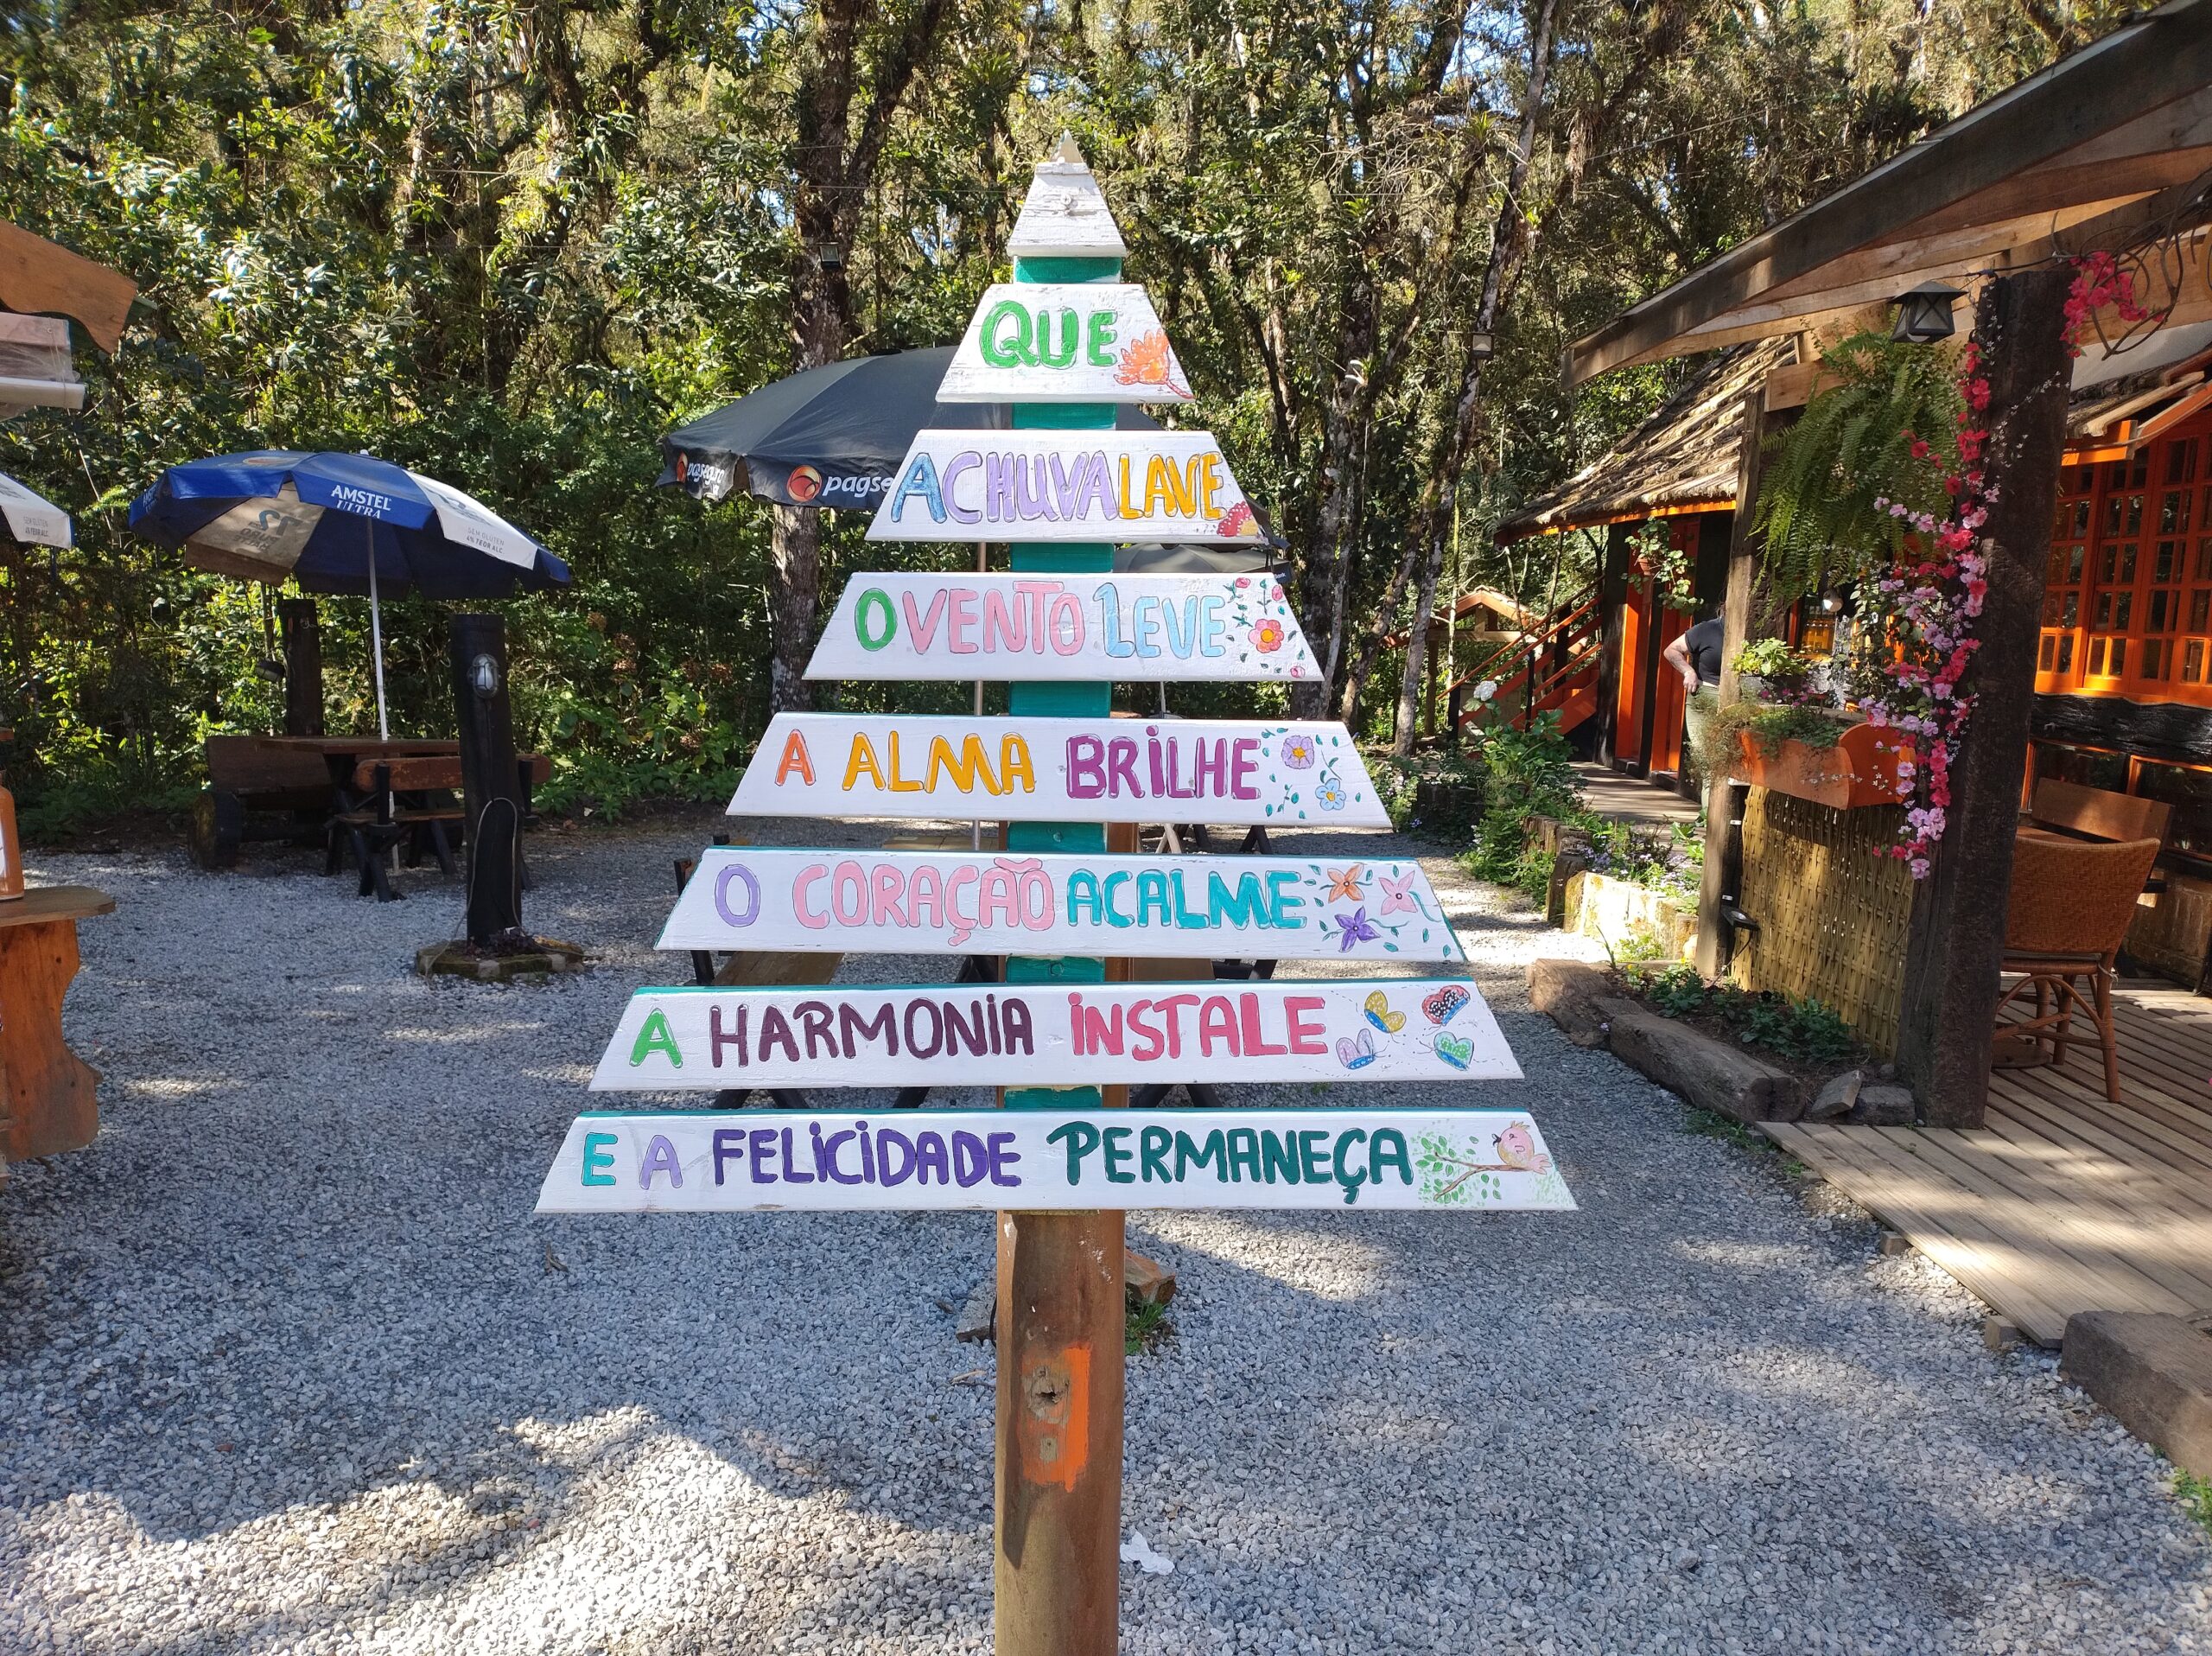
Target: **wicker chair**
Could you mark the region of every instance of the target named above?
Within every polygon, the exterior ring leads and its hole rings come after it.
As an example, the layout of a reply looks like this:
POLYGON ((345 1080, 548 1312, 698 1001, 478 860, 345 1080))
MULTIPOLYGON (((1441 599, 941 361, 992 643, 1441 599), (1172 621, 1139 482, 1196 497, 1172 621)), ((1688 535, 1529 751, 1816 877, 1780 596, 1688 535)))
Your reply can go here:
POLYGON ((2001 971, 2020 978, 2005 989, 1999 1003, 1994 1060, 2000 1066, 2063 1065, 2077 1012, 2089 1020, 2102 1053, 2107 1099, 2120 1102, 2111 993, 2116 958, 2161 844, 2156 838, 2110 843, 2077 842, 2045 835, 2023 835, 2016 841, 2001 971), (2005 1016, 2031 990, 2035 1000, 2033 1016, 2005 1016))

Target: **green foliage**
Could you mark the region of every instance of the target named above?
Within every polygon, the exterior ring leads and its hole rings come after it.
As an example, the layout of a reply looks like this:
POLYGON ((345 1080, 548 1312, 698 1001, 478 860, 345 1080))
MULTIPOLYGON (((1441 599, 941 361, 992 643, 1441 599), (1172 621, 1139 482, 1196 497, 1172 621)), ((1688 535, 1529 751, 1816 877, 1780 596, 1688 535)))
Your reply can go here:
MULTIPOLYGON (((570 592, 506 605, 520 742, 553 755, 552 806, 721 794, 766 720, 773 568, 766 509, 742 500, 709 509, 654 484, 659 435, 789 368, 795 273, 808 267, 793 213, 799 87, 817 84, 823 6, 393 4, 175 4, 19 7, 0 34, 0 215, 128 273, 141 294, 117 353, 78 353, 91 398, 82 415, 34 411, 0 427, 0 464, 76 516, 79 544, 53 558, 0 541, 0 722, 18 729, 9 770, 34 833, 188 798, 207 733, 276 728, 263 594, 188 569, 126 533, 127 504, 167 463, 261 445, 362 449, 449 478, 550 544, 577 571, 570 592)), ((856 99, 838 138, 880 145, 874 182, 837 202, 855 352, 950 342, 994 276, 1033 161, 1066 124, 1089 150, 1201 402, 1188 417, 1219 434, 1239 481, 1297 551, 1341 573, 1308 629, 1398 625, 1380 600, 1418 525, 1425 455, 1453 417, 1468 324, 1484 281, 1528 29, 1518 3, 1441 15, 1402 0, 1361 10, 1308 0, 1228 16, 1211 0, 1098 9, 888 1, 853 13, 856 99), (867 103, 925 9, 941 16, 906 102, 877 125, 867 103), (1345 455, 1325 451, 1327 411, 1348 383, 1379 386, 1345 455), (1319 507, 1331 478, 1359 480, 1341 548, 1324 547, 1319 507)), ((1560 345, 2110 23, 2107 3, 2073 9, 2051 35, 1990 0, 1925 13, 1898 0, 1807 12, 1693 0, 1670 8, 1567 8, 1514 245, 1528 254, 1483 377, 1480 443, 1463 482, 1452 577, 1541 604, 1587 578, 1591 537, 1495 545, 1496 520, 1586 462, 1678 385, 1688 363, 1629 368, 1567 393, 1555 373, 1560 345)), ((387 610, 395 729, 449 730, 442 609, 407 600, 387 610)), ((323 604, 329 727, 371 723, 365 604, 323 604)), ((864 547, 849 513, 826 519, 824 596, 853 568, 957 564, 962 549, 864 547)), ((963 686, 845 686, 845 707, 951 711, 963 686)), ((1477 825, 1482 854, 1520 876, 1526 801, 1477 825)), ((1179 712, 1271 711, 1280 691, 1178 688, 1179 712)))
POLYGON ((1705 775, 1724 775, 1735 761, 1738 735, 1747 732, 1763 756, 1771 760, 1779 754, 1784 742, 1795 742, 1813 749, 1832 749, 1840 740, 1847 723, 1835 714, 1815 705, 1775 704, 1745 698, 1718 709, 1700 732, 1697 757, 1705 775))
POLYGON ((1943 486, 1946 463, 1955 460, 1957 417, 1964 404, 1953 382, 1956 362, 1948 351, 1892 341, 1885 334, 1864 332, 1840 342, 1822 360, 1823 388, 1812 397, 1796 423, 1772 440, 1756 507, 1765 576, 1775 591, 1789 597, 1810 596, 1827 585, 1859 578, 1897 560, 1911 530, 1908 519, 1892 514, 1890 505, 1941 517, 1949 500, 1943 486))
POLYGON ((1363 757, 1380 800, 1398 831, 1416 831, 1439 838, 1462 839, 1471 835, 1480 808, 1483 772, 1479 763, 1450 752, 1431 752, 1403 759, 1388 753, 1367 753, 1363 757), (1424 784, 1454 790, 1441 805, 1424 813, 1418 809, 1418 793, 1424 784))
POLYGON ((1718 1139, 1745 1152, 1772 1149, 1770 1143, 1744 1123, 1718 1111, 1691 1106, 1684 1111, 1682 1131, 1687 1134, 1718 1139))
POLYGON ((1587 815, 1573 769, 1573 751, 1559 732, 1556 715, 1542 714, 1524 732, 1503 724, 1483 728, 1476 748, 1482 771, 1483 813, 1475 826, 1474 844, 1464 859, 1471 871, 1484 879, 1515 887, 1538 901, 1544 900, 1554 858, 1532 843, 1530 818, 1541 816, 1571 821, 1587 815))
POLYGON ((2173 1474, 2173 1488, 2176 1496, 2191 1519, 2212 1534, 2212 1481, 2177 1468, 2173 1474))
POLYGON ((1803 677, 1809 665, 1807 658, 1780 637, 1747 640, 1739 649, 1733 663, 1738 674, 1752 675, 1770 682, 1799 680, 1803 677))
POLYGON ((1165 1304, 1147 1301, 1128 1308, 1125 1314, 1125 1356, 1134 1357, 1150 1353, 1160 1348, 1174 1333, 1174 1325, 1169 1321, 1165 1304))
POLYGON ((1761 1047, 1789 1060, 1814 1066, 1838 1064, 1857 1056, 1861 1050, 1855 1033, 1834 1012, 1816 1000, 1797 1000, 1772 991, 1749 991, 1727 984, 1709 984, 1688 965, 1673 965, 1662 969, 1630 971, 1630 982, 1654 1009, 1670 1017, 1709 1016, 1721 1022, 1744 1044, 1761 1047))

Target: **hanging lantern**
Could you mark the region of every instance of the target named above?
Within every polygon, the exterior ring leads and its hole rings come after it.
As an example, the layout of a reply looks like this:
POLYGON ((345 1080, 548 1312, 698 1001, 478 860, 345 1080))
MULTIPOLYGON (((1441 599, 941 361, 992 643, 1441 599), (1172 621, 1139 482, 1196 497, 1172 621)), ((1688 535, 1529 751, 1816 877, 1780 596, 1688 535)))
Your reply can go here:
POLYGON ((1893 341, 1929 345, 1954 334, 1953 306, 1962 292, 1936 282, 1920 285, 1896 299, 1897 315, 1892 332, 1893 341))

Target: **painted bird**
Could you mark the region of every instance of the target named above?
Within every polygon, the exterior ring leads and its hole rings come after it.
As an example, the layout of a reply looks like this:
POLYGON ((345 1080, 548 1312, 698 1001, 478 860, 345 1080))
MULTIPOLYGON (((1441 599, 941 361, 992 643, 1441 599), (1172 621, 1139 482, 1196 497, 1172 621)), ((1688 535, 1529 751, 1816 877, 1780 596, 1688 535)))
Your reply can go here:
POLYGON ((1494 1137, 1494 1147, 1498 1161, 1509 1169, 1541 1174, 1550 1166, 1549 1156, 1536 1150, 1533 1136, 1527 1124, 1516 1121, 1494 1137))

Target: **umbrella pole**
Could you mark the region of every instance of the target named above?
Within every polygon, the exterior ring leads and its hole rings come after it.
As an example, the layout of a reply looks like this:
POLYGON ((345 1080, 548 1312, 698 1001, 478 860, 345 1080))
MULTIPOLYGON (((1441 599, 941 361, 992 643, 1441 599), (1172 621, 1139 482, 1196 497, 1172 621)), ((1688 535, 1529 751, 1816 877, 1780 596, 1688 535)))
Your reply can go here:
POLYGON ((384 672, 378 592, 373 541, 373 529, 372 525, 364 532, 368 541, 368 576, 372 619, 373 677, 378 720, 379 740, 389 741, 389 734, 384 672))

